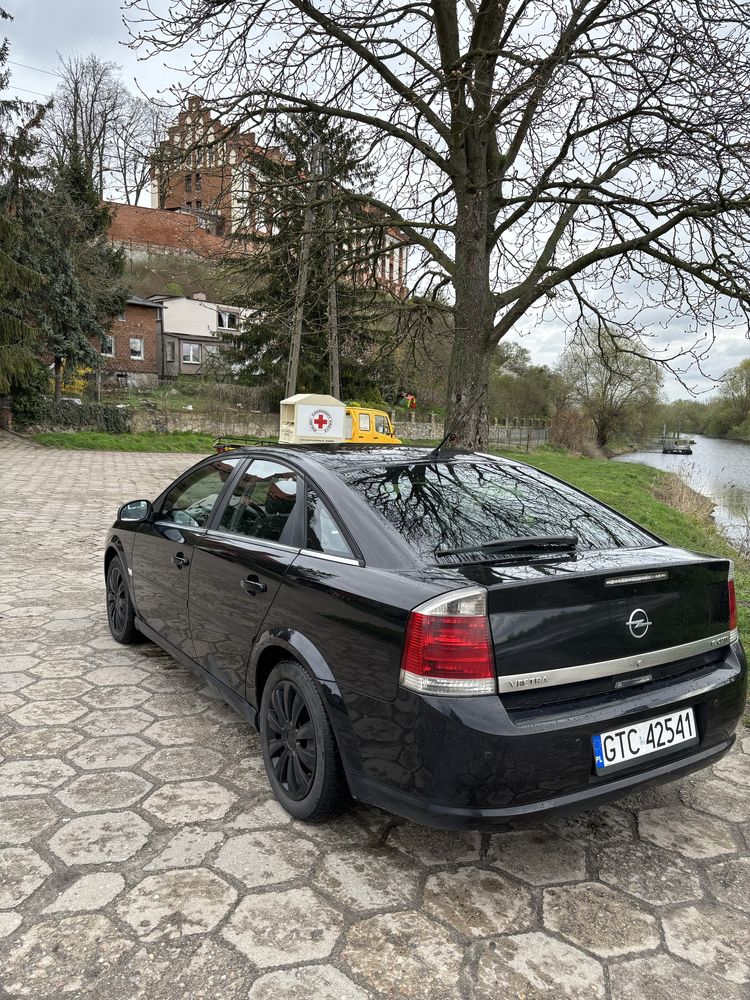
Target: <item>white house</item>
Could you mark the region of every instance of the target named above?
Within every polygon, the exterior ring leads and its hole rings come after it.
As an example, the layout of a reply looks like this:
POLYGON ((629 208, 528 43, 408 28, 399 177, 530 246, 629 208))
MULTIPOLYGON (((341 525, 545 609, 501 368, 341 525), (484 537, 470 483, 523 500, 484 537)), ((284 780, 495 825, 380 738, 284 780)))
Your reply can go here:
POLYGON ((191 297, 162 295, 151 295, 151 300, 165 307, 161 341, 161 371, 164 376, 200 374, 204 366, 211 356, 221 350, 239 330, 243 319, 247 312, 237 308, 207 301, 205 294, 197 293, 191 297))

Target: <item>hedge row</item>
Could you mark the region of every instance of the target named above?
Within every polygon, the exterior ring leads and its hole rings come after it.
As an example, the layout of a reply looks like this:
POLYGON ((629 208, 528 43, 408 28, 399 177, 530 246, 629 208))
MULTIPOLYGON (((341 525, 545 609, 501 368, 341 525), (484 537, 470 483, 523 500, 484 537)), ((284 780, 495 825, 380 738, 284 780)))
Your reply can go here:
POLYGON ((20 429, 33 429, 37 431, 88 430, 102 431, 117 434, 131 432, 132 410, 109 405, 93 403, 76 404, 69 402, 55 402, 51 397, 37 397, 22 400, 21 406, 14 406, 14 424, 20 429))

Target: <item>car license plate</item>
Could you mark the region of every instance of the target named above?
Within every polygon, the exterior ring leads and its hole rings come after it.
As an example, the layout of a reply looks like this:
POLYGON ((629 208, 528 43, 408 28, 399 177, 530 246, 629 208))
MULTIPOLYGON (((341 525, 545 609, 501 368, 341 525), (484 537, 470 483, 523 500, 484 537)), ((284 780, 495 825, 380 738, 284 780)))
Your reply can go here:
POLYGON ((693 709, 689 708, 680 711, 593 736, 592 740, 596 773, 599 774, 616 768, 621 765, 668 750, 678 745, 694 744, 698 742, 693 709))

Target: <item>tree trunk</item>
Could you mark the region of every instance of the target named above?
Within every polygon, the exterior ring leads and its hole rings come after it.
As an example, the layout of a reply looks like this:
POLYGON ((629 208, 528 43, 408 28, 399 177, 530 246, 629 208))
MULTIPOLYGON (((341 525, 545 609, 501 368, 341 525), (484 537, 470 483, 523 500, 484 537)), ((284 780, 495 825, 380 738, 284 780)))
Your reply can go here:
MULTIPOLYGON (((327 320, 328 332, 329 386, 330 395, 340 399, 341 391, 339 355, 338 326, 338 308, 335 251, 335 240, 332 205, 333 195, 333 186, 329 178, 326 193, 325 218, 326 232, 326 279, 328 283, 328 316, 327 320)), ((325 170, 330 177, 330 160, 326 159, 325 170)))
POLYGON ((55 356, 54 361, 54 398, 55 402, 59 402, 61 400, 62 390, 63 358, 59 356, 55 356))
POLYGON ((297 393, 297 382, 304 313, 314 217, 314 201, 317 194, 318 160, 319 153, 317 143, 313 148, 311 159, 312 165, 306 198, 306 205, 301 242, 299 268, 295 296, 291 339, 286 382, 286 398, 290 397, 297 393))
POLYGON ((495 310, 489 282, 489 254, 487 248, 487 198, 485 185, 479 185, 471 195, 458 195, 456 268, 455 277, 454 339, 449 367, 445 433, 450 435, 447 443, 449 447, 473 450, 486 450, 489 438, 488 395, 491 356, 496 344, 493 329, 495 310))

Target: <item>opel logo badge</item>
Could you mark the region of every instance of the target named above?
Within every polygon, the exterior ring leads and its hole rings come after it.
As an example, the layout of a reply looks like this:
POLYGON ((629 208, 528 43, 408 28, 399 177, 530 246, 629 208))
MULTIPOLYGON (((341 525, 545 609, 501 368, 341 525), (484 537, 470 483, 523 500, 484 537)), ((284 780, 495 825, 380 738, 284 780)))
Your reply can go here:
POLYGON ((641 609, 634 609, 626 623, 631 634, 634 638, 643 638, 647 632, 652 623, 649 619, 647 613, 641 609))

